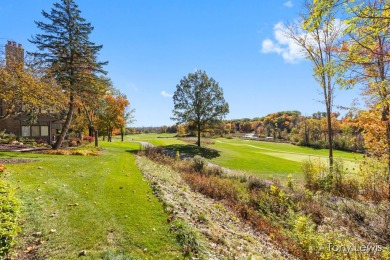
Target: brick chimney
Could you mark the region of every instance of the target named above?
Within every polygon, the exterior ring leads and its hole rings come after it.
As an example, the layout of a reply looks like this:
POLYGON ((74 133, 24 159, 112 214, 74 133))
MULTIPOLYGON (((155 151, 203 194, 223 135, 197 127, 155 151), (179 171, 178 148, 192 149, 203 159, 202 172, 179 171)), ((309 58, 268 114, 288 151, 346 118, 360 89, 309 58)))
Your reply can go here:
POLYGON ((18 44, 14 41, 7 41, 7 45, 5 46, 6 56, 6 65, 10 67, 11 61, 16 63, 23 64, 24 64, 24 50, 22 46, 22 44, 18 44))

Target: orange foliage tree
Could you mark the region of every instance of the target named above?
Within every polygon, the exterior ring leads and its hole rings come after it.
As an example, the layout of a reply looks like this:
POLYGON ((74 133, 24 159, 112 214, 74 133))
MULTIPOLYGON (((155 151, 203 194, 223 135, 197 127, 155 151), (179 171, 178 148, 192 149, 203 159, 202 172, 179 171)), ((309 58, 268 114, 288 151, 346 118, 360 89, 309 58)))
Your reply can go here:
POLYGON ((111 94, 107 95, 104 100, 104 106, 101 111, 98 117, 99 121, 98 120, 98 125, 101 129, 105 129, 108 137, 108 141, 111 142, 112 140, 112 136, 114 129, 119 129, 123 134, 123 130, 130 118, 132 118, 132 111, 128 112, 126 110, 130 103, 125 95, 119 94, 115 95, 111 94))
POLYGON ((364 90, 363 94, 366 98, 369 109, 361 114, 361 125, 364 129, 365 147, 369 156, 386 165, 388 192, 388 200, 390 200, 390 91, 389 87, 390 75, 390 61, 389 57, 390 49, 390 27, 387 25, 390 18, 390 6, 388 1, 375 0, 367 2, 357 1, 361 4, 354 4, 346 9, 352 15, 348 22, 348 30, 349 36, 348 47, 348 51, 345 56, 351 72, 349 83, 359 83, 364 86, 364 90))

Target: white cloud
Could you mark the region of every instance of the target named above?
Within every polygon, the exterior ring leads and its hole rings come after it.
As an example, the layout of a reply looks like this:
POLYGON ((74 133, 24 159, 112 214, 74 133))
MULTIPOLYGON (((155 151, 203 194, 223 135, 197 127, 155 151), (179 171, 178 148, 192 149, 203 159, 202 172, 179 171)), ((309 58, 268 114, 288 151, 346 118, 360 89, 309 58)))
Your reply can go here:
POLYGON ((269 39, 265 39, 262 43, 261 53, 276 53, 282 56, 285 62, 290 63, 297 63, 301 60, 304 59, 304 55, 302 53, 302 48, 286 35, 286 27, 282 22, 278 22, 273 28, 274 32, 275 41, 269 39))
POLYGON ((284 6, 289 8, 293 7, 293 2, 292 1, 288 1, 283 4, 284 6))
POLYGON ((139 90, 137 86, 137 85, 132 82, 127 82, 126 84, 126 88, 131 90, 135 92, 138 92, 139 90))
MULTIPOLYGON (((297 63, 305 58, 305 51, 292 39, 288 35, 288 29, 282 22, 278 22, 280 23, 275 24, 273 29, 274 35, 274 40, 268 38, 262 41, 261 53, 276 53, 282 57, 286 63, 297 63)), ((314 38, 313 34, 307 32, 301 29, 301 21, 296 20, 292 26, 293 26, 294 33, 300 40, 304 42, 306 46, 309 46, 313 49, 319 48, 317 42, 314 38)), ((327 37, 336 41, 341 40, 342 32, 348 27, 343 20, 335 19, 331 25, 332 29, 327 33, 331 33, 327 37)), ((322 44, 325 38, 324 30, 320 28, 318 37, 319 36, 322 44)))
POLYGON ((167 92, 164 90, 159 93, 164 97, 167 97, 172 98, 173 96, 174 95, 167 92))

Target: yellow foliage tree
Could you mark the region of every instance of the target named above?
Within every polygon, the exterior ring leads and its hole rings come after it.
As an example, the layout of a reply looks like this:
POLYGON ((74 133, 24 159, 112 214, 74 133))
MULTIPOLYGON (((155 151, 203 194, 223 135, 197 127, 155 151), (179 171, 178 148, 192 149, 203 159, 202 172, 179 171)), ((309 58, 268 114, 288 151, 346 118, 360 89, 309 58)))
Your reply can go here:
POLYGON ((10 60, 7 60, 6 65, 3 61, 0 65, 0 99, 3 103, 4 113, 0 116, 0 120, 19 115, 23 113, 27 113, 31 116, 30 120, 33 122, 37 114, 39 114, 40 110, 49 110, 53 112, 56 112, 63 108, 64 96, 60 88, 53 79, 45 77, 41 70, 38 70, 31 67, 26 67, 24 64, 10 60))
POLYGON ((178 125, 177 130, 177 135, 181 137, 186 135, 186 127, 183 125, 178 125))

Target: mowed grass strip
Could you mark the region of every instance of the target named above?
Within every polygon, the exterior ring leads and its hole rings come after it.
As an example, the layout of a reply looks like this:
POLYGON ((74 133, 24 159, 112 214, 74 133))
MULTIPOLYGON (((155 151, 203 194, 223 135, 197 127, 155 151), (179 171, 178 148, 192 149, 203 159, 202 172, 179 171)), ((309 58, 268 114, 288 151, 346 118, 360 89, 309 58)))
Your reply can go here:
POLYGON ((238 145, 236 146, 224 143, 216 142, 215 144, 209 147, 220 151, 220 156, 209 161, 218 165, 232 169, 248 171, 257 175, 265 177, 277 177, 282 178, 287 177, 288 174, 293 174, 295 178, 302 178, 300 171, 300 162, 281 158, 265 154, 259 152, 259 150, 252 147, 238 145))
MULTIPOLYGON (((252 141, 237 139, 231 139, 217 138, 214 145, 208 146, 220 152, 220 156, 215 158, 210 161, 216 164, 233 169, 245 170, 268 177, 281 177, 285 178, 288 174, 292 174, 295 179, 303 179, 300 168, 301 162, 306 159, 320 160, 325 163, 327 161, 328 149, 314 149, 306 147, 295 146, 290 144, 252 141)), ((344 160, 350 169, 357 168, 359 160, 363 159, 361 154, 338 151, 334 151, 334 157, 344 160)))
POLYGON ((176 134, 170 134, 164 133, 166 134, 139 134, 129 135, 125 137, 126 142, 127 141, 143 141, 148 142, 156 146, 164 146, 178 144, 186 144, 186 143, 176 138, 176 134))
MULTIPOLYGON (((329 149, 316 149, 308 147, 294 145, 286 143, 277 143, 271 142, 257 141, 237 139, 231 139, 219 138, 215 140, 218 143, 224 143, 233 145, 244 146, 261 149, 265 151, 276 152, 287 154, 298 155, 303 155, 319 157, 328 157, 329 149)), ((341 159, 346 160, 362 160, 362 155, 357 153, 347 152, 338 150, 334 150, 334 156, 341 159)))
POLYGON ((35 155, 16 153, 5 153, 0 157, 27 158, 33 158, 40 161, 23 164, 7 165, 9 172, 7 179, 17 190, 17 194, 22 204, 23 234, 24 238, 20 237, 19 245, 23 251, 30 246, 34 249, 36 256, 45 259, 75 259, 83 249, 87 252, 85 259, 147 259, 171 259, 181 256, 180 248, 175 239, 174 235, 169 232, 169 225, 166 220, 167 216, 159 202, 135 165, 135 159, 131 152, 139 149, 139 144, 119 143, 121 142, 107 143, 100 143, 105 149, 100 157, 89 156, 35 155), (35 249, 37 238, 43 243, 35 249), (42 232, 41 236, 32 236, 37 232, 42 232))

